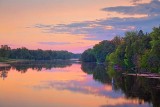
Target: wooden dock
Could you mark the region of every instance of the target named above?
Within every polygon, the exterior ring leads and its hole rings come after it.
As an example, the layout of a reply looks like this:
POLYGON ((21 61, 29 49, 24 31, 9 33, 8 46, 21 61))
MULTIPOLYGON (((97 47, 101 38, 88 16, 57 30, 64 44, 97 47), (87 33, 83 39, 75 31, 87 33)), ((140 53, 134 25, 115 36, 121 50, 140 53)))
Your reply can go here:
POLYGON ((143 77, 147 78, 160 79, 160 74, 154 73, 136 73, 138 74, 132 73, 121 73, 124 75, 132 76, 143 77))

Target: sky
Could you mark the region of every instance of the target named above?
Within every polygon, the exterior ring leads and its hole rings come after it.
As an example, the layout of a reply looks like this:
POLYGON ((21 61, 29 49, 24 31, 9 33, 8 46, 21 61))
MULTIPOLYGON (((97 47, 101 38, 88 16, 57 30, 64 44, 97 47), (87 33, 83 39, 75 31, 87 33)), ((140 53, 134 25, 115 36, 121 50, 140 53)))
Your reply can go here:
POLYGON ((160 25, 160 0, 0 0, 0 45, 8 45, 13 48, 25 47, 29 49, 57 50, 65 50, 76 53, 80 53, 89 48, 91 48, 96 44, 103 40, 110 40, 116 36, 124 36, 126 31, 138 31, 142 29, 145 32, 151 32, 153 27, 156 27, 160 25))

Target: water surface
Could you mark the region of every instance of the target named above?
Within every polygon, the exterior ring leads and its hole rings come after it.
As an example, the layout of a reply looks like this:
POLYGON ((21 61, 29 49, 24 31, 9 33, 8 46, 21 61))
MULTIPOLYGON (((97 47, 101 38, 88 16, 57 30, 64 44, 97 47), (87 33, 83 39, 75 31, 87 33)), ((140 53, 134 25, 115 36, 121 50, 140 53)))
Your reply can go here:
MULTIPOLYGON (((147 91, 144 91, 144 87, 142 87, 140 83, 138 89, 134 88, 137 86, 133 86, 135 82, 133 77, 129 77, 124 79, 116 77, 113 78, 108 75, 103 65, 90 64, 84 63, 82 64, 78 63, 74 63, 70 61, 53 61, 47 62, 41 61, 43 62, 34 62, 16 63, 9 67, 4 67, 0 68, 0 76, 1 74, 0 83, 0 107, 151 107, 159 104, 159 98, 157 94, 156 92, 151 95, 146 95, 147 93, 141 93, 145 95, 137 95, 135 93, 140 90, 143 90, 144 92, 148 92, 149 88, 147 91), (152 95, 156 94, 155 96, 152 95), (127 79, 127 84, 126 82, 127 79)), ((148 80, 139 79, 143 82, 148 80)))

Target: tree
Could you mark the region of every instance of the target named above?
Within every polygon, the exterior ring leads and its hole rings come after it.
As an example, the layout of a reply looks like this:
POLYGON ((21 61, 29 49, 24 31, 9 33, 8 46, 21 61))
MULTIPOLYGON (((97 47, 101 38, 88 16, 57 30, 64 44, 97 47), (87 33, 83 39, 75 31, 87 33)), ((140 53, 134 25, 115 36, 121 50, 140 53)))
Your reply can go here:
POLYGON ((144 36, 144 34, 142 30, 141 29, 138 33, 138 36, 144 36))
POLYGON ((111 41, 117 48, 121 43, 122 45, 123 39, 123 38, 119 36, 115 36, 111 41))
POLYGON ((151 47, 150 54, 148 58, 148 63, 150 67, 153 72, 160 72, 160 27, 155 28, 157 27, 153 28, 153 30, 150 35, 151 35, 152 41, 149 43, 151 43, 151 47))
POLYGON ((15 49, 12 49, 6 45, 2 45, 0 49, 0 59, 4 58, 17 59, 27 59, 32 60, 30 59, 35 60, 47 60, 62 59, 69 59, 77 57, 78 59, 79 55, 80 54, 76 54, 66 51, 62 51, 64 50, 60 51, 44 50, 40 49, 36 50, 30 50, 24 47, 15 49))
POLYGON ((96 62, 97 61, 93 51, 93 49, 90 49, 86 50, 83 52, 81 56, 81 60, 84 62, 96 62))
POLYGON ((93 47, 93 50, 98 63, 105 62, 106 56, 113 52, 115 50, 115 46, 114 43, 110 42, 112 41, 105 40, 101 42, 93 47))
POLYGON ((9 57, 11 48, 7 45, 1 45, 0 52, 0 57, 4 58, 8 58, 9 57))

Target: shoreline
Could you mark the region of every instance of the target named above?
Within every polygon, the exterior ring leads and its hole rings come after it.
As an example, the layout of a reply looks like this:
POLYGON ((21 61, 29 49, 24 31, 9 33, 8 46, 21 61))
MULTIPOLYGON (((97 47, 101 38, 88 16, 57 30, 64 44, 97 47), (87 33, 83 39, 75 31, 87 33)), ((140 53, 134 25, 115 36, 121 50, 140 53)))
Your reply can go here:
MULTIPOLYGON (((8 59, 4 61, 0 61, 0 67, 6 67, 11 66, 12 63, 24 62, 33 61, 55 61, 53 60, 31 60, 17 59, 8 59)), ((78 62, 81 62, 79 60, 75 59, 67 59, 67 60, 78 62)), ((63 62, 64 59, 55 59, 56 61, 60 60, 61 61, 62 60, 63 62)), ((65 59, 65 60, 66 60, 66 59, 65 59)))
POLYGON ((4 62, 0 62, 0 67, 6 67, 11 66, 11 65, 4 62))
POLYGON ((0 60, 0 67, 5 67, 12 66, 9 64, 13 63, 20 62, 30 61, 28 60, 19 60, 13 59, 9 59, 1 62, 0 60))

